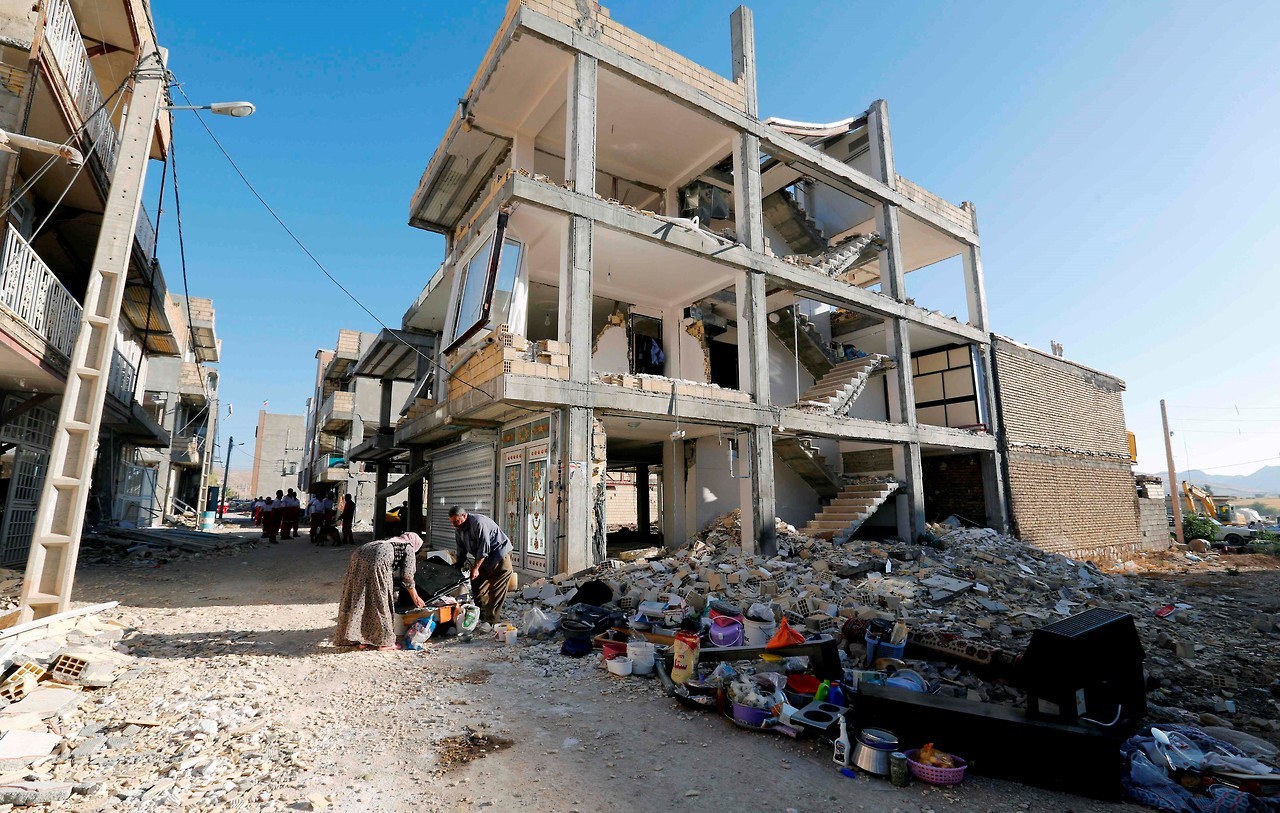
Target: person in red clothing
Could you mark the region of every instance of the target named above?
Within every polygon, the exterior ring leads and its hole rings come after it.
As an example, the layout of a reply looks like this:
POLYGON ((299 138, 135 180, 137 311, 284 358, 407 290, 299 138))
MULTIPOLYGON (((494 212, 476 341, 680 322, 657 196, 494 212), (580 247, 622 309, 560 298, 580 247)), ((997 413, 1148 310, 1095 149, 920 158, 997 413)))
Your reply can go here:
POLYGON ((272 498, 267 498, 262 509, 262 517, 263 537, 268 539, 271 544, 278 544, 277 537, 279 531, 282 511, 272 498))
POLYGON ((355 545, 352 529, 356 507, 356 497, 352 494, 347 494, 344 498, 344 503, 341 514, 341 524, 342 544, 346 544, 355 545))
POLYGON ((288 511, 287 504, 283 490, 277 490, 274 505, 275 505, 276 527, 281 539, 290 539, 289 535, 290 523, 288 519, 288 511))
POLYGON ((263 508, 265 504, 263 497, 258 496, 253 504, 253 522, 256 527, 262 527, 262 520, 263 508))
POLYGON ((299 529, 300 517, 302 513, 302 505, 297 494, 293 489, 289 489, 288 496, 290 507, 291 533, 292 537, 297 538, 299 535, 299 529))

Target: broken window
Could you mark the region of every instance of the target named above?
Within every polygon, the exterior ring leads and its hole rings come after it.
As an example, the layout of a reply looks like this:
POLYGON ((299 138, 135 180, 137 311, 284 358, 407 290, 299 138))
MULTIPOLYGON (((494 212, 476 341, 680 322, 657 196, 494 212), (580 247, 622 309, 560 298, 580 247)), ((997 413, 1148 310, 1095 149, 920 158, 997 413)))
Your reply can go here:
POLYGON ((520 242, 506 237, 507 215, 499 215, 497 227, 492 239, 486 241, 463 267, 451 344, 445 350, 450 352, 483 329, 490 329, 507 321, 518 274, 523 247, 520 242))
POLYGON ((629 317, 631 346, 632 373, 637 374, 664 375, 666 358, 662 342, 662 319, 631 313, 629 317))
POLYGON ((917 417, 920 423, 939 426, 958 427, 972 427, 980 424, 979 417, 973 348, 969 346, 953 346, 913 354, 912 365, 917 417))

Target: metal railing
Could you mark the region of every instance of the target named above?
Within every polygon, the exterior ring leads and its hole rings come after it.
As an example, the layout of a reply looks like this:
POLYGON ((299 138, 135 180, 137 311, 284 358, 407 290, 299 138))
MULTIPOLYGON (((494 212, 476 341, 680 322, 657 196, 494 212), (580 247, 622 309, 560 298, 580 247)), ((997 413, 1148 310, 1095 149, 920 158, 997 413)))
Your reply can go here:
POLYGON ((0 302, 69 359, 79 330, 82 307, 16 229, 10 224, 5 235, 3 251, 0 255, 0 302))
POLYGON ((49 0, 45 37, 70 92, 83 119, 87 120, 87 131, 101 162, 109 176, 114 167, 119 147, 119 137, 112 124, 110 112, 103 105, 104 100, 68 0, 49 0))
POLYGON ((148 259, 152 259, 155 255, 157 236, 155 227, 145 206, 140 206, 139 215, 135 232, 135 236, 145 255, 148 259))
POLYGON ((108 380, 108 391, 124 404, 131 404, 135 399, 138 380, 138 368, 118 350, 113 350, 111 365, 108 380))

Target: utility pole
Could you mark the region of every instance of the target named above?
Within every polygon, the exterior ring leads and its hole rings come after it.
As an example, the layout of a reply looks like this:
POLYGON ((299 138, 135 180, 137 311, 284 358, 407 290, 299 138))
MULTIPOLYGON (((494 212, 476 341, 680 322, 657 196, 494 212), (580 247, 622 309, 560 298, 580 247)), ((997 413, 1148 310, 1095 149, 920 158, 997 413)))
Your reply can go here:
POLYGON ((218 507, 218 513, 219 519, 223 518, 225 514, 225 509, 227 502, 227 485, 229 474, 229 470, 230 456, 234 447, 234 437, 230 435, 227 448, 226 457, 224 464, 224 476, 222 482, 222 490, 218 507))
POLYGON ((1178 544, 1184 544, 1183 520, 1171 442, 1171 434, 1169 428, 1166 403, 1162 398, 1160 402, 1163 426, 1169 483, 1169 491, 1172 507, 1176 537, 1178 544))
POLYGON ((73 350, 37 514, 19 608, 19 624, 65 611, 69 608, 107 388, 112 349, 120 317, 130 257, 157 116, 166 85, 165 51, 146 41, 140 48, 145 55, 135 73, 121 132, 120 150, 115 164, 83 302, 83 315, 73 350))

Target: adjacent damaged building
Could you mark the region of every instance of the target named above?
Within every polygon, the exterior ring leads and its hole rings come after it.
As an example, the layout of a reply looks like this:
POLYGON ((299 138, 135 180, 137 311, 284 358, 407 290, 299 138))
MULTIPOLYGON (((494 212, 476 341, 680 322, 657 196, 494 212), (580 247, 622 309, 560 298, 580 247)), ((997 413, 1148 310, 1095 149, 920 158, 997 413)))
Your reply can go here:
POLYGON ((774 544, 775 516, 838 542, 856 533, 918 537, 928 523, 952 515, 1004 529, 1013 517, 1029 529, 1059 511, 1079 511, 1084 502, 1046 507, 1032 497, 1045 466, 1073 473, 1105 472, 1090 499, 1136 509, 1132 476, 1117 451, 1126 444, 1119 382, 1092 400, 1065 391, 1052 372, 1069 363, 1036 358, 1044 373, 1025 372, 1025 348, 993 337, 987 315, 979 234, 973 206, 951 204, 897 173, 887 103, 878 100, 848 119, 824 124, 762 117, 758 111, 752 12, 740 7, 730 18, 732 76, 719 75, 618 24, 596 2, 513 0, 412 199, 410 223, 445 236, 446 257, 404 316, 402 330, 379 333, 354 364, 385 380, 413 381, 389 442, 384 436, 378 454, 408 473, 377 495, 426 481, 425 503, 409 517, 439 547, 453 544, 446 513, 453 503, 494 516, 514 541, 516 567, 530 576, 579 569, 608 555, 606 493, 619 482, 654 483, 654 492, 634 487, 636 525, 647 530, 649 515, 667 543, 679 544, 720 513, 741 510, 744 548, 768 554, 774 544), (958 276, 967 297, 963 313, 944 314, 912 298, 912 273, 938 267, 958 276), (1073 421, 1027 428, 1023 415, 1041 414, 1072 413, 1073 421), (1018 409, 1006 433, 1003 412, 1016 400, 1018 409), (1015 388, 1002 399, 997 379, 1015 388))

